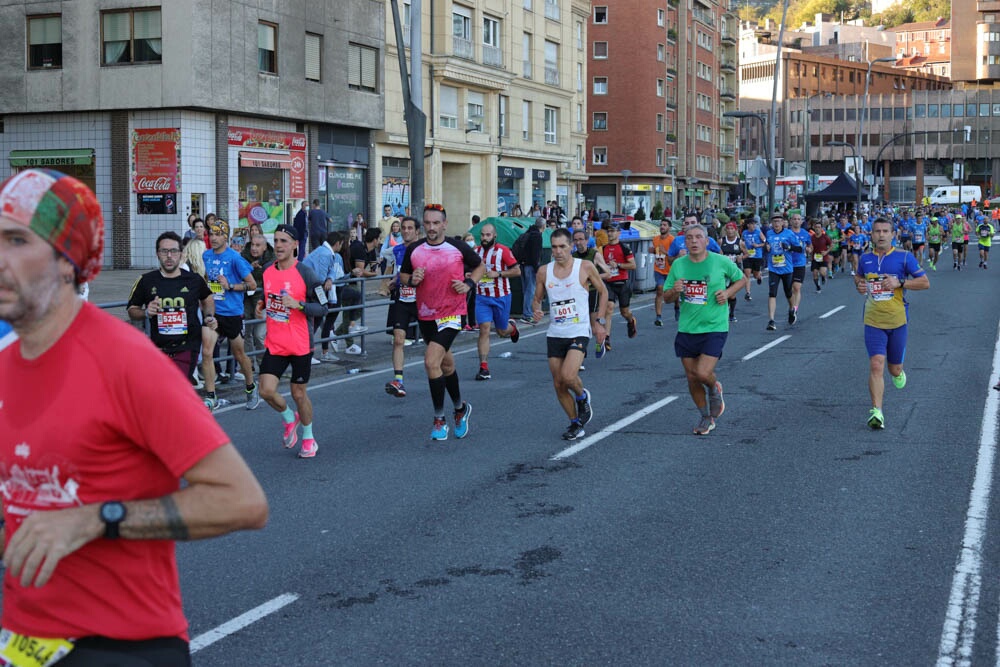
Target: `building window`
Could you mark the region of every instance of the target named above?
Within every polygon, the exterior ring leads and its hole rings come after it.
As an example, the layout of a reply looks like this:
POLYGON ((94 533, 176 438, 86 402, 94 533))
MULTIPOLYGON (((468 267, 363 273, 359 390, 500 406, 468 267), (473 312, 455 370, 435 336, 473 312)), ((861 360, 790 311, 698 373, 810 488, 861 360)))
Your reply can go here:
POLYGON ((469 131, 482 132, 485 115, 485 97, 483 93, 469 90, 466 94, 466 105, 467 109, 466 122, 466 129, 469 131))
POLYGON ((604 41, 594 41, 593 57, 596 59, 606 59, 608 56, 608 42, 604 41))
POLYGON ((522 139, 525 141, 530 141, 532 134, 532 102, 525 100, 522 104, 522 139))
POLYGON ((377 76, 378 50, 370 47, 349 43, 348 48, 348 84, 351 89, 373 92, 377 92, 377 76))
POLYGON ((657 44, 656 52, 657 54, 657 61, 663 62, 665 59, 665 44, 657 44))
POLYGON ((548 144, 557 144, 558 109, 551 107, 545 107, 544 112, 544 141, 548 144))
POLYGON ((28 69, 55 68, 62 68, 61 15, 28 17, 28 69))
POLYGON ((592 164, 597 165, 607 165, 608 163, 607 147, 594 147, 592 153, 592 164))
POLYGON ((150 10, 131 10, 116 12, 106 12, 102 16, 103 65, 111 65, 142 63, 161 63, 162 44, 161 39, 161 12, 159 8, 150 10))
POLYGON ((507 131, 507 122, 509 97, 500 94, 498 101, 498 128, 499 136, 504 137, 508 136, 507 131))
POLYGON ((583 104, 576 104, 576 124, 577 132, 581 133, 584 131, 583 126, 583 104))
POLYGON ((593 130, 607 130, 607 112, 593 112, 593 130))
POLYGON ((450 86, 441 85, 440 89, 439 98, 439 123, 442 128, 458 129, 458 89, 450 86))
POLYGON ((576 74, 577 84, 576 88, 578 92, 583 92, 583 63, 576 63, 577 70, 576 74))
POLYGON ((523 33, 522 49, 523 53, 522 57, 523 63, 523 77, 527 79, 532 79, 532 37, 531 33, 523 33))
POLYGON ((453 39, 452 37, 453 54, 457 57, 470 60, 474 58, 474 49, 472 39, 472 22, 470 10, 460 6, 454 5, 452 14, 453 22, 453 39))
POLYGON ((656 148, 656 166, 661 167, 663 166, 663 162, 664 152, 662 148, 656 148))
POLYGON ((501 48, 501 25, 499 20, 489 17, 484 17, 483 22, 483 63, 490 66, 499 67, 503 67, 503 56, 501 48))
POLYGON ((546 18, 558 21, 560 20, 560 11, 559 0, 545 0, 544 10, 544 14, 546 18))
POLYGON ((262 21, 258 23, 258 70, 263 73, 278 74, 277 63, 277 25, 262 21))
POLYGON ((594 24, 608 24, 608 6, 594 6, 594 24))
POLYGON ((525 10, 532 11, 532 0, 523 0, 523 7, 525 10))
POLYGON ((307 32, 305 35, 305 79, 317 82, 321 81, 321 64, 322 42, 322 36, 307 32))
POLYGON ((664 79, 656 79, 656 93, 658 97, 664 97, 664 79))
POLYGON ((656 116, 656 131, 662 133, 664 130, 664 115, 657 113, 656 116))
POLYGON ((544 65, 545 71, 545 85, 559 86, 560 82, 559 77, 559 43, 546 40, 544 44, 544 53, 545 61, 544 65))
POLYGON ((664 27, 665 23, 665 13, 663 9, 657 9, 657 26, 664 27))
POLYGON ((583 50, 584 46, 583 39, 583 21, 576 21, 576 46, 578 50, 583 50))
POLYGON ((594 77, 593 82, 593 95, 604 95, 608 94, 608 77, 594 77))

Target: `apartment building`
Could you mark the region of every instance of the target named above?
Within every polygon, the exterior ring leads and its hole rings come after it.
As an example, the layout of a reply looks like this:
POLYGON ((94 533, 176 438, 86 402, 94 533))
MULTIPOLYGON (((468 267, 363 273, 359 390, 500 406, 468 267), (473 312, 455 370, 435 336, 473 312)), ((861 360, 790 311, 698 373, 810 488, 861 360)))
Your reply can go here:
POLYGON ((335 12, 322 0, 290 0, 265 6, 236 0, 148 2, 133 4, 126 0, 69 0, 40 3, 25 1, 5 2, 0 9, 0 87, 0 178, 27 167, 52 167, 68 172, 92 186, 103 204, 108 233, 105 263, 116 268, 155 266, 154 240, 163 230, 185 231, 186 214, 215 212, 237 227, 260 221, 267 231, 292 216, 301 200, 319 198, 335 218, 335 224, 346 227, 348 213, 369 211, 371 137, 383 120, 382 66, 384 38, 383 6, 363 0, 339 0, 335 12))
POLYGON ((735 2, 718 3, 709 0, 679 1, 620 0, 607 4, 593 4, 590 16, 589 42, 587 172, 590 178, 583 188, 586 204, 631 214, 641 207, 647 214, 657 201, 680 208, 724 205, 736 180, 735 124, 722 113, 736 109, 736 42, 738 21, 735 2))
POLYGON ((895 54, 897 58, 896 67, 914 71, 921 71, 949 78, 951 74, 951 25, 948 19, 940 18, 934 21, 909 23, 897 26, 892 29, 896 36, 895 54))
MULTIPOLYGON (((580 184, 586 179, 583 154, 586 140, 584 83, 586 66, 585 53, 589 0, 446 0, 422 3, 423 111, 428 115, 425 160, 425 199, 445 203, 451 220, 469 221, 473 214, 483 218, 513 211, 518 205, 526 214, 532 204, 556 199, 568 212, 576 209, 580 184)), ((381 187, 380 202, 400 212, 409 204, 410 170, 401 81, 396 62, 397 46, 390 12, 387 17, 385 129, 375 134, 375 149, 381 187)), ((411 2, 399 0, 406 52, 409 56, 411 2)))
POLYGON ((954 34, 964 37, 955 41, 951 47, 951 78, 959 87, 979 84, 992 85, 1000 80, 1000 3, 995 0, 953 0, 951 23, 954 34))

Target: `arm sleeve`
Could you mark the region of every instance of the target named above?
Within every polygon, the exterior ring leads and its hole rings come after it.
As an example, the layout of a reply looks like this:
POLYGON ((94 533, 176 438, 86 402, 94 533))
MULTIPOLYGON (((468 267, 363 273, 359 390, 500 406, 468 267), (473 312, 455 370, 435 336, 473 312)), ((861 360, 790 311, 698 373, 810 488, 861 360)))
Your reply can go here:
POLYGON ((242 256, 238 256, 238 259, 234 260, 234 268, 241 280, 245 280, 248 276, 252 275, 252 267, 242 256))
POLYGON ((127 304, 126 308, 133 306, 143 307, 150 301, 147 297, 145 284, 142 276, 139 277, 133 285, 127 304))
POLYGON ((906 276, 917 278, 925 275, 925 271, 921 268, 914 255, 908 252, 906 256, 904 267, 904 280, 906 276))

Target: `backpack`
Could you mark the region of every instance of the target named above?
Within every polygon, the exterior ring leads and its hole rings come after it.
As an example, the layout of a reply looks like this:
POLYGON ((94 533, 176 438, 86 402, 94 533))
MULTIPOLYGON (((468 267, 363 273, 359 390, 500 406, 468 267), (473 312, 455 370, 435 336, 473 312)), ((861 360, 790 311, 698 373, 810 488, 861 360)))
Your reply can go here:
POLYGON ((526 264, 528 260, 526 256, 527 246, 527 240, 528 232, 524 232, 517 238, 511 248, 512 253, 516 261, 520 264, 526 264))

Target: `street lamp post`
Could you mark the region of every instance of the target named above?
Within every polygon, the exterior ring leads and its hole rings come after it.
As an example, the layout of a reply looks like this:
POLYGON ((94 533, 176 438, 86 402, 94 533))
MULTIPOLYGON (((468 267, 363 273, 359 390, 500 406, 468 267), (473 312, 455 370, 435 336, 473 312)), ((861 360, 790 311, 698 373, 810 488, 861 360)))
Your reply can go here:
POLYGON ((872 65, 876 63, 895 62, 897 58, 889 56, 867 61, 867 67, 864 90, 863 105, 862 109, 859 109, 859 135, 857 141, 858 148, 861 152, 862 161, 859 178, 859 194, 860 192, 860 184, 864 179, 864 149, 865 145, 864 124, 865 118, 869 112, 869 90, 871 75, 872 65))
POLYGON ((671 190, 671 221, 676 217, 676 166, 678 158, 677 156, 669 156, 667 159, 670 168, 671 190))
MULTIPOLYGON (((873 165, 873 182, 875 179, 875 170, 879 169, 883 172, 878 184, 880 186, 882 180, 889 180, 881 166, 881 157, 885 149, 892 145, 899 139, 905 137, 932 134, 938 134, 939 130, 920 130, 895 134, 880 147, 873 165)), ((959 132, 964 130, 964 128, 953 128, 951 132, 959 132)), ((875 192, 871 190, 869 199, 872 200, 875 192)), ((892 197, 887 197, 888 201, 892 197)))
POLYGON ((857 159, 857 151, 854 145, 848 142, 840 141, 830 141, 825 145, 832 147, 845 147, 851 149, 851 155, 855 165, 855 177, 857 194, 856 209, 855 214, 860 222, 861 189, 861 183, 858 178, 857 159))
POLYGON ((730 111, 722 113, 724 117, 729 117, 741 119, 753 118, 760 122, 761 128, 762 142, 764 146, 765 158, 767 160, 769 173, 768 179, 769 185, 768 215, 774 211, 774 199, 776 171, 771 158, 770 145, 768 134, 768 128, 762 115, 758 113, 747 111, 730 111))

